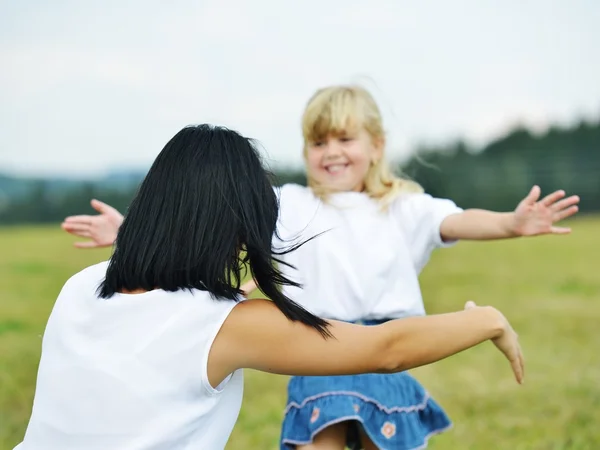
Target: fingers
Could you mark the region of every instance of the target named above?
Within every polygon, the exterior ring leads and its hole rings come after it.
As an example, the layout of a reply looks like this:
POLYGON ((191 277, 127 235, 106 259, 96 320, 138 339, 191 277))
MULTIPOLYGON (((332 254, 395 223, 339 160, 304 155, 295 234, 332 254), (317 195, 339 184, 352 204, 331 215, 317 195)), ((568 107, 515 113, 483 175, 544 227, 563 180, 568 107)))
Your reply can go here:
POLYGON ((560 221, 572 216, 578 212, 578 206, 572 206, 570 207, 565 209, 558 212, 553 215, 553 221, 556 222, 560 221))
POLYGON ((66 224, 85 224, 90 225, 92 222, 92 216, 88 215, 78 215, 74 216, 70 216, 64 219, 63 223, 66 224))
POLYGON ((559 201, 551 205, 551 209, 554 213, 553 217, 553 221, 556 222, 564 219, 568 217, 572 216, 578 212, 578 204, 580 200, 579 196, 574 195, 567 198, 559 201))
POLYGON ((553 234, 567 234, 571 233, 571 228, 561 227, 551 227, 550 232, 553 234))
POLYGON ((64 223, 60 226, 67 232, 76 236, 90 238, 91 236, 90 226, 86 225, 73 224, 69 224, 64 223))
POLYGON ((545 197, 540 203, 545 206, 550 208, 554 213, 554 221, 559 221, 571 216, 578 212, 578 204, 580 201, 580 197, 576 195, 571 196, 567 198, 562 198, 566 195, 563 190, 559 190, 545 197))
POLYGON ((535 204, 538 200, 540 196, 541 192, 541 190, 539 186, 535 185, 536 186, 533 186, 529 193, 524 200, 525 202, 526 203, 531 205, 535 204))
POLYGON ((91 225, 87 224, 77 223, 65 223, 61 224, 61 226, 64 230, 70 232, 81 233, 85 232, 89 233, 91 228, 91 225))
POLYGON ((106 213, 114 211, 114 208, 107 204, 98 200, 94 199, 92 199, 90 203, 93 208, 97 211, 101 213, 106 213))
POLYGON ((517 354, 510 359, 511 366, 515 376, 516 380, 519 384, 523 384, 524 374, 524 363, 521 352, 520 348, 517 344, 517 354))
POLYGON ((566 195, 564 190, 558 190, 548 195, 541 200, 540 203, 548 207, 550 206, 566 195))
POLYGON ((476 306, 475 302, 471 301, 467 301, 464 309, 470 309, 476 307, 476 306))
MULTIPOLYGON (((102 214, 109 213, 115 213, 119 214, 117 210, 105 203, 95 199, 91 199, 91 205, 94 209, 102 214)), ((99 216, 83 215, 76 215, 64 218, 64 223, 72 223, 91 224, 94 218, 99 216)))
POLYGON ((522 350, 519 345, 519 361, 521 366, 522 372, 522 379, 521 383, 524 379, 525 373, 525 364, 523 355, 522 350))
POLYGON ((67 232, 71 234, 79 237, 88 238, 92 238, 92 235, 90 231, 88 230, 81 230, 65 229, 67 232))
MULTIPOLYGON (((545 197, 540 203, 549 208, 553 211, 552 221, 553 223, 558 222, 574 215, 579 211, 578 204, 580 200, 579 196, 575 195, 559 200, 560 199, 565 196, 565 191, 559 190, 545 197)), ((566 227, 552 227, 550 231, 553 234, 567 234, 571 232, 571 229, 566 227)))
POLYGON ((574 195, 567 198, 561 200, 549 205, 553 211, 557 212, 565 209, 571 206, 576 205, 580 202, 580 197, 576 195, 574 195))

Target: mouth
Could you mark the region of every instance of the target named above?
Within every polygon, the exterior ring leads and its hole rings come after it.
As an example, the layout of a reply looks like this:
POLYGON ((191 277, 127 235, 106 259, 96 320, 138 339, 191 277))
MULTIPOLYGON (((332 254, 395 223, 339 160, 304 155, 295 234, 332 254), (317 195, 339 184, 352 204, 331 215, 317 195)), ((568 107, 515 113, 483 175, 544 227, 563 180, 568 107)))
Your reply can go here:
POLYGON ((347 164, 333 164, 325 166, 324 169, 330 174, 338 174, 342 172, 347 168, 349 164, 345 163, 347 164))

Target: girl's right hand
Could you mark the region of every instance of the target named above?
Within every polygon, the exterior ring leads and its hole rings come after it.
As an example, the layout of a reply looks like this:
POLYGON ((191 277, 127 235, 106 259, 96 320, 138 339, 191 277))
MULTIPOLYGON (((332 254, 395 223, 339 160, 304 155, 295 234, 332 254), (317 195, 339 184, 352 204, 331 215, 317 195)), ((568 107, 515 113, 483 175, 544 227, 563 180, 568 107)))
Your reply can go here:
POLYGON ((66 231, 76 236, 83 237, 91 239, 91 241, 81 242, 76 242, 74 246, 80 248, 88 248, 107 247, 112 245, 116 239, 118 230, 123 221, 123 216, 114 208, 109 205, 97 200, 91 200, 91 206, 101 214, 95 216, 87 215, 70 216, 65 219, 61 226, 66 231))
MULTIPOLYGON (((502 313, 496 310, 504 325, 502 334, 496 338, 492 339, 492 341, 497 348, 503 353, 510 363, 516 379, 519 384, 523 383, 524 375, 524 361, 521 348, 518 340, 518 336, 502 313)), ((476 304, 472 301, 468 301, 465 305, 465 309, 475 308, 476 304)))

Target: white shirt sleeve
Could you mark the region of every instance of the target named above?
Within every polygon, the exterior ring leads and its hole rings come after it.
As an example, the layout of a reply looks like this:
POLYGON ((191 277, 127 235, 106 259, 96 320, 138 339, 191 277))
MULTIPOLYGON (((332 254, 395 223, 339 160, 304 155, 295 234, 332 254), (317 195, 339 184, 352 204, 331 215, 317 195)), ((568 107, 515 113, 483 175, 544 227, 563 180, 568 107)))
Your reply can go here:
POLYGON ((428 261, 432 251, 438 248, 452 246, 456 241, 443 242, 440 232, 441 224, 445 218, 452 214, 460 213, 464 210, 457 206, 452 200, 432 197, 428 194, 423 193, 419 194, 404 194, 392 206, 392 213, 404 232, 407 245, 410 249, 416 267, 419 272, 428 261))

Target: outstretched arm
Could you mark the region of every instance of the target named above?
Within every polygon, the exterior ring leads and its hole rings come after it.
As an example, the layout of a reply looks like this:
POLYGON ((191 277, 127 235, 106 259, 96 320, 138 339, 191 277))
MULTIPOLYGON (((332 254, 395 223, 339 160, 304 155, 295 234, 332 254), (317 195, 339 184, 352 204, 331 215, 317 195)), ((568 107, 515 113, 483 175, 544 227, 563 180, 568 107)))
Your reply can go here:
POLYGON ((578 210, 579 197, 575 195, 565 198, 565 192, 560 190, 548 195, 539 201, 541 191, 538 186, 534 186, 530 192, 519 204, 513 213, 501 213, 478 209, 470 209, 458 214, 452 214, 444 219, 440 227, 440 233, 443 241, 466 240, 486 240, 510 238, 524 236, 533 236, 545 234, 570 234, 570 228, 559 227, 555 226, 557 222, 574 215, 578 210))
POLYGON ((477 307, 470 301, 463 312, 393 320, 378 326, 363 326, 330 320, 331 338, 325 338, 316 330, 301 323, 289 321, 273 303, 265 300, 247 300, 235 306, 223 325, 213 344, 209 357, 208 375, 212 385, 216 386, 231 372, 240 368, 250 368, 267 372, 289 375, 336 375, 378 372, 383 373, 399 372, 437 361, 491 339, 510 361, 516 378, 519 383, 523 380, 523 359, 516 335, 503 315, 492 307, 477 307))
POLYGON ((112 246, 117 236, 118 230, 123 221, 123 216, 114 208, 109 205, 95 199, 91 201, 92 207, 101 214, 97 215, 80 215, 67 217, 61 225, 64 230, 73 235, 91 239, 90 241, 76 242, 74 246, 80 248, 87 248, 108 247, 112 246))

